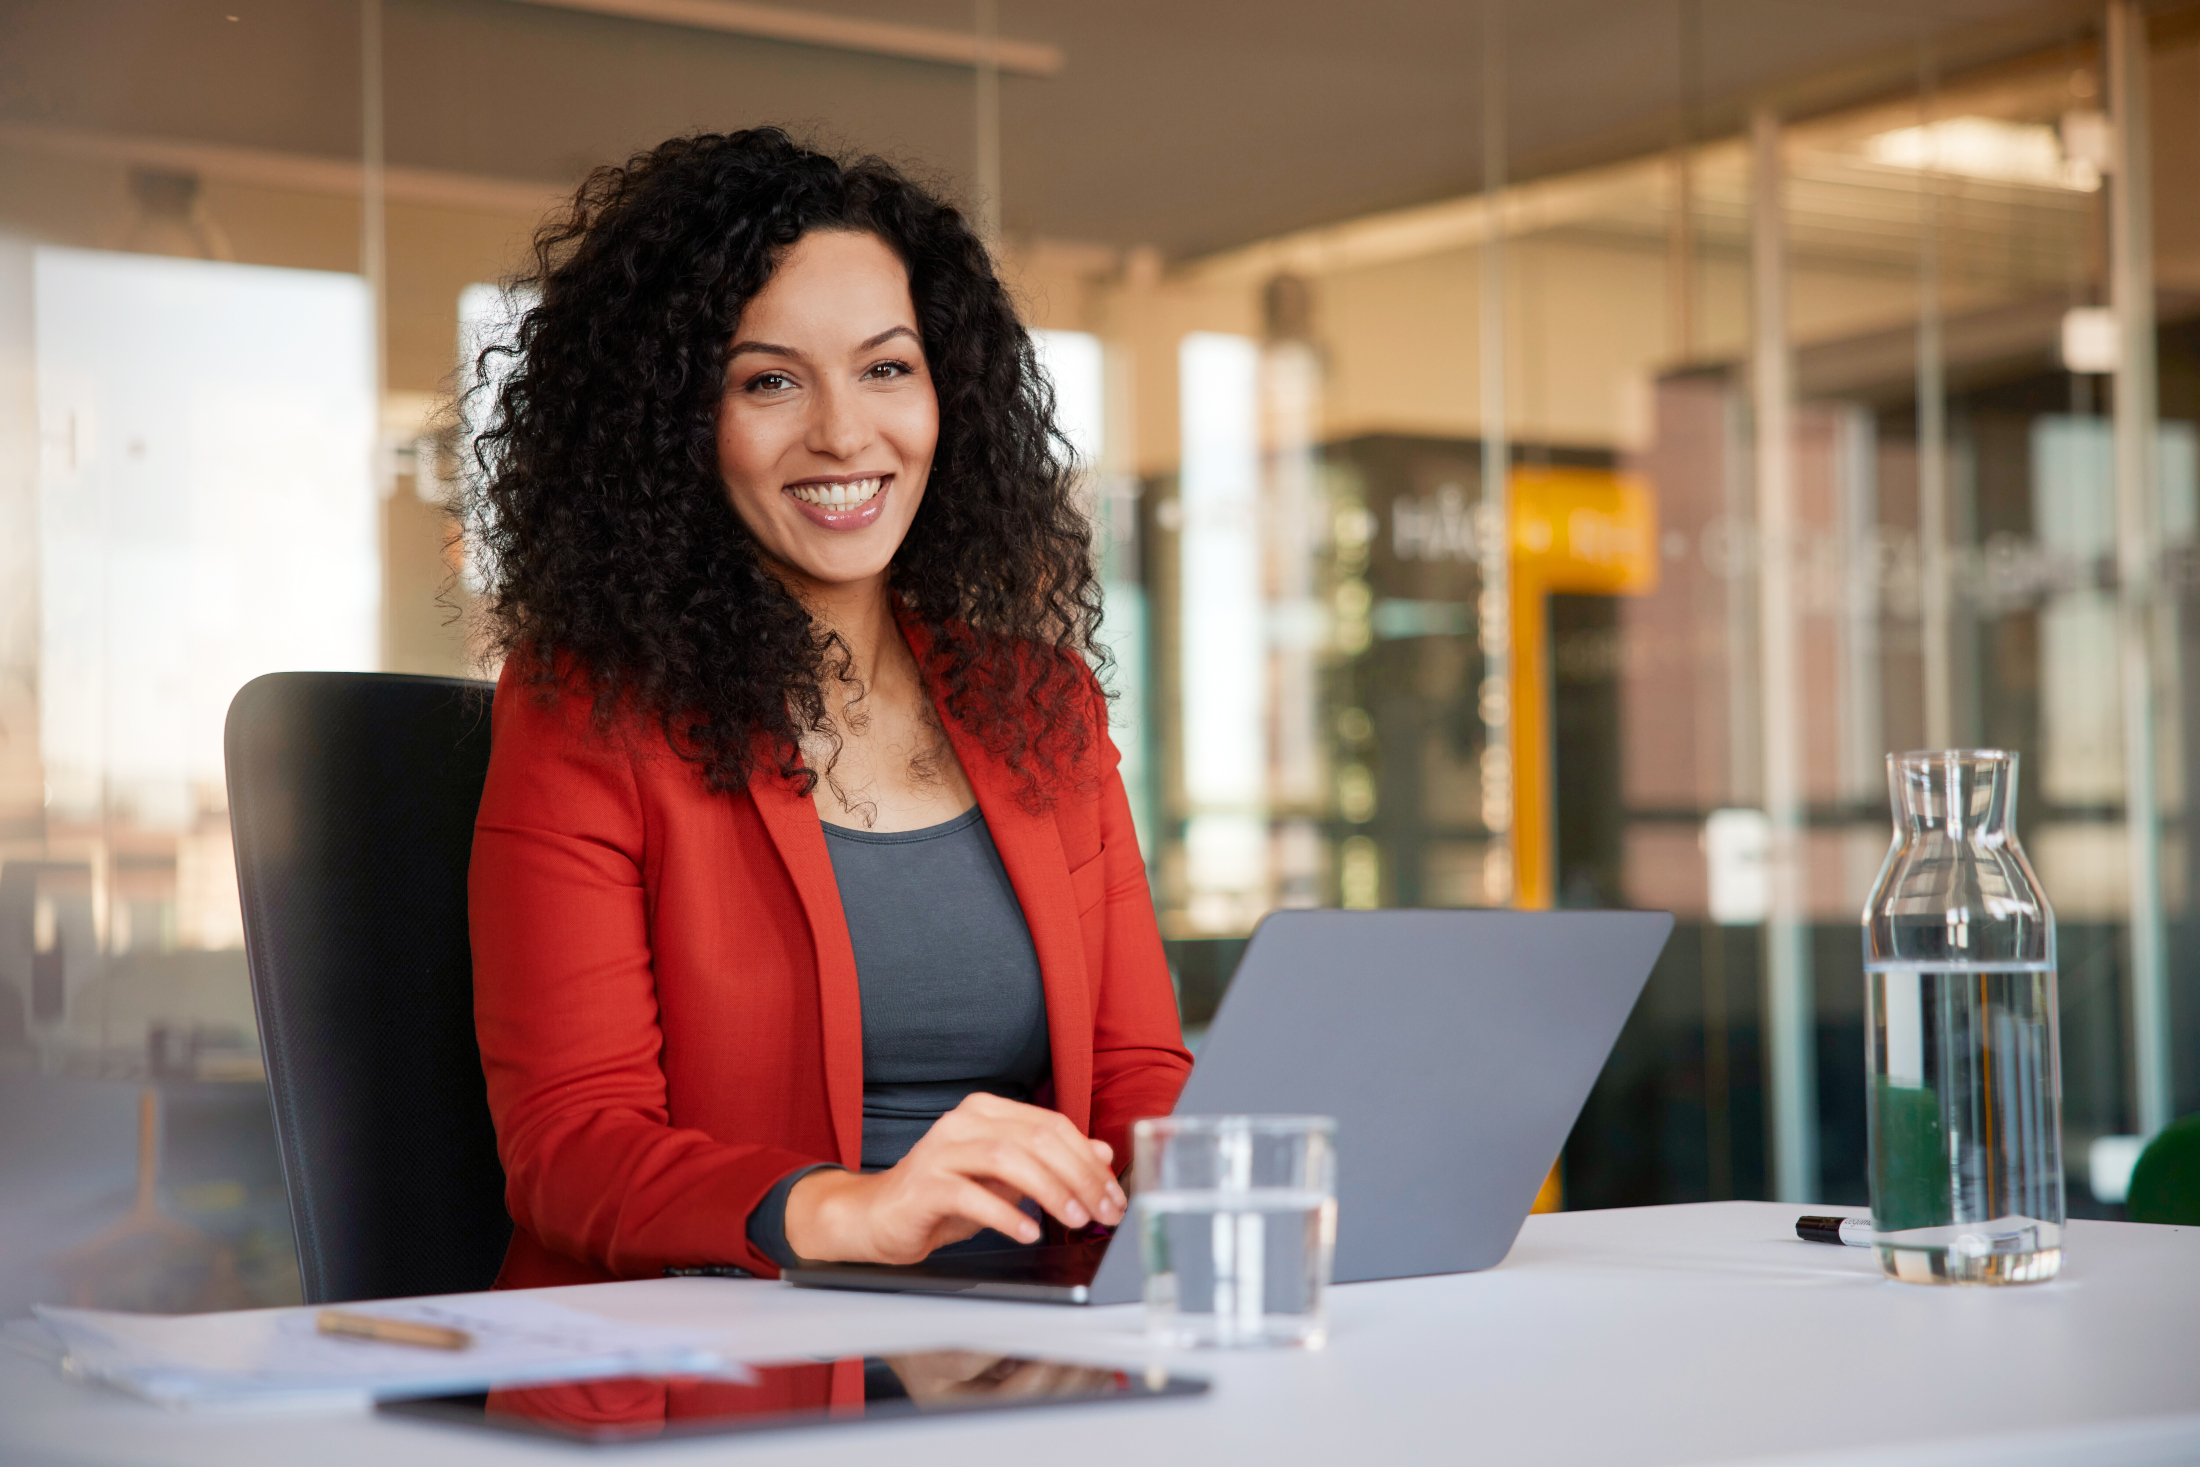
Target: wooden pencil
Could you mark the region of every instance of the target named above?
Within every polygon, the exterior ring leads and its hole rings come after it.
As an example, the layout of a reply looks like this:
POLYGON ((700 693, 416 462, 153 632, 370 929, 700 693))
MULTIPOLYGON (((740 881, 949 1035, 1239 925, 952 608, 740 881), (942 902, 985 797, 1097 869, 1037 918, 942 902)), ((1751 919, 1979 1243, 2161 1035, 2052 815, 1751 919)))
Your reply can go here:
POLYGON ((410 1321, 324 1308, 318 1315, 317 1328, 322 1334, 416 1347, 456 1351, 470 1348, 474 1338, 466 1331, 410 1321))

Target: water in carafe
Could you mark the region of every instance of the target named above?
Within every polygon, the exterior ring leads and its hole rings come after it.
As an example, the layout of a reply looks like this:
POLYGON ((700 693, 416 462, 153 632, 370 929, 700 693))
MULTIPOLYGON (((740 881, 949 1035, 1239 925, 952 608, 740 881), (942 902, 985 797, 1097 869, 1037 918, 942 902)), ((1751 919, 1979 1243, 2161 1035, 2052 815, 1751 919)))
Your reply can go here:
POLYGON ((1874 1240, 1882 1268, 1894 1278, 1921 1283, 2016 1284, 2052 1279, 2061 1267, 2064 1216, 2054 918, 2013 829, 2018 756, 2000 751, 1937 751, 1888 757, 1896 837, 1863 914, 1869 1011, 1867 1035, 1868 1109, 1874 1240))

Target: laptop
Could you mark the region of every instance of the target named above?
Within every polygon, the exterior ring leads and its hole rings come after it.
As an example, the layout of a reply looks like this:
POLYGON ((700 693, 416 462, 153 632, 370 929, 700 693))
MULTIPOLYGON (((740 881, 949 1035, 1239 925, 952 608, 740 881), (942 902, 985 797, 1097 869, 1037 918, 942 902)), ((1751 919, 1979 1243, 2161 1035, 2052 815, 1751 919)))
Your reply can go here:
MULTIPOLYGON (((1673 928, 1662 912, 1366 911, 1274 912, 1255 931, 1175 1109, 1182 1114, 1324 1114, 1336 1119, 1338 1215, 1333 1278, 1338 1283, 1480 1270, 1506 1255, 1673 928)), ((782 1274, 798 1286, 1089 1304, 1134 1302, 1144 1285, 1133 1216, 1115 1236, 1055 1246, 965 1252, 905 1266, 807 1262, 782 1274)))

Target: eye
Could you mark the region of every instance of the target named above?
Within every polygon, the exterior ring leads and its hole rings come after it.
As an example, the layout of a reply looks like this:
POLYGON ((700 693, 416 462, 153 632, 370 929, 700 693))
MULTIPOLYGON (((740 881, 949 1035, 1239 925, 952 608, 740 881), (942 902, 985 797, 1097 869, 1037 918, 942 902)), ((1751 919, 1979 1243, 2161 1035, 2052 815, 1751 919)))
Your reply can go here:
POLYGON ((896 360, 889 360, 877 363, 870 367, 864 375, 867 380, 886 380, 911 375, 913 370, 908 363, 896 360))
POLYGON ((766 371, 749 380, 744 386, 745 391, 756 393, 782 391, 792 386, 791 380, 784 374, 774 371, 766 371))

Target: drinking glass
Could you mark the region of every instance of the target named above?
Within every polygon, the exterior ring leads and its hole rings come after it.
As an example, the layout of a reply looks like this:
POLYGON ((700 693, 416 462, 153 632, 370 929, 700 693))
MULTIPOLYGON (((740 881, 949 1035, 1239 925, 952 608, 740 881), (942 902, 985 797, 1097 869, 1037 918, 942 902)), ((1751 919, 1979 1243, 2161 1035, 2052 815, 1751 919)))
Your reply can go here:
POLYGON ((1336 1217, 1333 1119, 1313 1116, 1175 1116, 1139 1121, 1134 1129, 1136 1204, 1139 1210, 1148 1332, 1160 1342, 1201 1346, 1320 1345, 1326 1340, 1325 1296, 1331 1273, 1336 1217))

